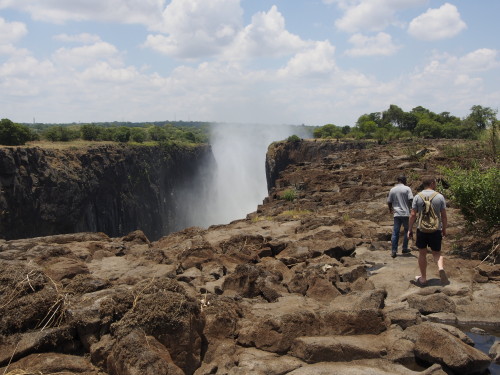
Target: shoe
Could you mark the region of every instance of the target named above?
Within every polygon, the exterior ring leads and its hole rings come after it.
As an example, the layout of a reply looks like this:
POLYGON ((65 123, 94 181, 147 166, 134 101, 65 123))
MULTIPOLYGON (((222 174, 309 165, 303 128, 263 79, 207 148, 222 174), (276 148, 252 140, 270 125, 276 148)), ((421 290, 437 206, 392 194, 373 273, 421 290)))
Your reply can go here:
POLYGON ((405 250, 404 251, 403 249, 402 254, 411 254, 411 250, 409 249, 405 250))
POLYGON ((419 287, 423 287, 427 286, 427 282, 422 282, 421 280, 421 276, 415 276, 415 279, 411 281, 411 283, 419 287))
POLYGON ((392 258, 396 258, 397 254, 396 252, 392 252, 391 256, 392 258))
POLYGON ((448 278, 444 269, 440 269, 442 270, 439 270, 439 274, 441 283, 443 286, 451 284, 448 278))

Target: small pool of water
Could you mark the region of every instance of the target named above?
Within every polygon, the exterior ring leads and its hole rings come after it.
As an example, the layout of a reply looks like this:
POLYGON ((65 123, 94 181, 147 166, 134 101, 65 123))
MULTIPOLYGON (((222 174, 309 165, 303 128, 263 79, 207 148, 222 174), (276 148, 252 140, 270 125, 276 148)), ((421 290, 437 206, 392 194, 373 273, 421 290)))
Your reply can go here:
MULTIPOLYGON (((486 333, 487 334, 481 334, 475 333, 468 331, 464 331, 468 337, 474 341, 476 349, 480 350, 488 355, 490 349, 496 340, 500 340, 500 336, 498 335, 486 333)), ((500 375, 500 365, 492 363, 489 368, 490 374, 493 375, 500 375)))
POLYGON ((366 268, 366 269, 368 276, 370 276, 376 274, 378 270, 385 266, 385 264, 374 264, 371 266, 366 268))

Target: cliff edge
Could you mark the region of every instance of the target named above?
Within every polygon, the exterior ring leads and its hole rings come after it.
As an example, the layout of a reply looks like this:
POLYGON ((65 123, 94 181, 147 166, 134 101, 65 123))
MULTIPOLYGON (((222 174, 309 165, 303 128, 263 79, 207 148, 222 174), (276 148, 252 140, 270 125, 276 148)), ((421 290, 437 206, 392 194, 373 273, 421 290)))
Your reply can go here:
POLYGON ((205 196, 202 177, 213 165, 214 159, 209 146, 186 147, 132 146, 107 145, 94 147, 59 150, 21 147, 0 149, 0 238, 11 239, 87 231, 94 232, 103 232, 111 236, 120 236, 137 229, 143 230, 149 238, 155 239, 190 224, 186 213, 189 207, 197 206, 205 196), (188 189, 190 194, 184 194, 188 189))

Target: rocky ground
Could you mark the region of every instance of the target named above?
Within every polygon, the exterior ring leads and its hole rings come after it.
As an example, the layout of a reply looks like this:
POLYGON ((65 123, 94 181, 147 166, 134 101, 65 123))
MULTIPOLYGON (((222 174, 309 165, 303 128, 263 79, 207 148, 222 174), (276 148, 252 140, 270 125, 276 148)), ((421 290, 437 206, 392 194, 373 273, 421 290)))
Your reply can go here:
MULTIPOLYGON (((151 243, 140 230, 120 238, 110 238, 102 233, 80 233, 0 242, 0 374, 110 374, 114 375, 157 374, 373 374, 464 374, 485 373, 492 362, 500 363, 500 345, 494 345, 489 356, 474 348, 474 343, 457 326, 500 331, 500 265, 494 263, 499 235, 478 238, 467 234, 462 217, 452 203, 449 209, 449 234, 444 243, 449 284, 443 285, 429 253, 429 285, 421 289, 410 282, 418 272, 416 253, 390 258, 391 217, 384 200, 397 175, 405 173, 415 193, 423 177, 436 174, 436 166, 454 162, 448 155, 453 143, 428 144, 425 155, 415 156, 418 146, 404 143, 348 149, 329 153, 305 152, 317 149, 319 142, 303 141, 297 147, 299 157, 278 173, 268 198, 245 219, 207 229, 189 228, 151 243), (280 199, 291 188, 296 196, 293 200, 280 199)), ((290 146, 276 144, 270 149, 268 159, 290 146)))

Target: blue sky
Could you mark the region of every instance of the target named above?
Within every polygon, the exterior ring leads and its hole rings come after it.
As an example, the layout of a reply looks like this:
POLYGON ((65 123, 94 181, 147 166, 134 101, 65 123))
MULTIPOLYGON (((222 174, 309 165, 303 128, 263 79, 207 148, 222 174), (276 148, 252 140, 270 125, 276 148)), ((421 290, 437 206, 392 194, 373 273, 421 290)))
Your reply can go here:
POLYGON ((438 113, 445 111, 464 118, 476 104, 498 109, 500 101, 500 28, 498 20, 500 0, 273 0, 0 0, 0 117, 17 122, 71 122, 179 120, 277 124, 336 125, 353 125, 361 114, 385 110, 394 103, 406 111, 420 105, 438 113))

